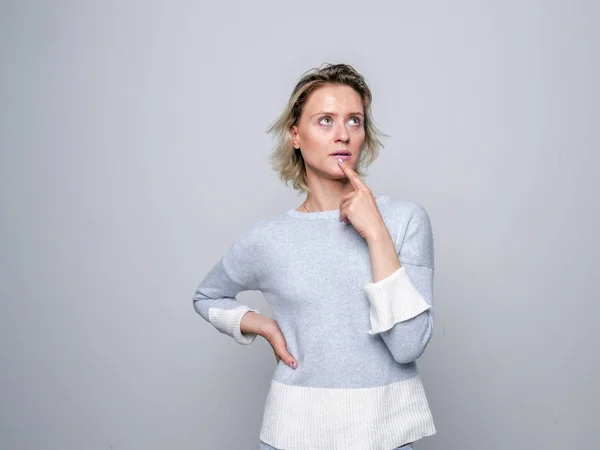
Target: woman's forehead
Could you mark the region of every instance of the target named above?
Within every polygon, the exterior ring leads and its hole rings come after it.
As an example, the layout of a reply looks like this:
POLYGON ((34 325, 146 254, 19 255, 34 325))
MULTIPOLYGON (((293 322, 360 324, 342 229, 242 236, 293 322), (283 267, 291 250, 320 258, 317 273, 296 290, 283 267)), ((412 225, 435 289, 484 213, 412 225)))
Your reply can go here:
POLYGON ((312 114, 319 112, 328 112, 334 114, 346 114, 350 112, 362 113, 363 107, 361 99, 358 93, 351 87, 343 85, 330 85, 316 89, 308 98, 304 108, 305 112, 312 114))

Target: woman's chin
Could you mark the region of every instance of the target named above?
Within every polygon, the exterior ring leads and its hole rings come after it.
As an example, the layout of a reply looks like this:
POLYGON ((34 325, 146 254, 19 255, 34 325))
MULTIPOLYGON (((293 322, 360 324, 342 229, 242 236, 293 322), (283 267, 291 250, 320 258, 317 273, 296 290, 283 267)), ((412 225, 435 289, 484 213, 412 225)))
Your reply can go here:
MULTIPOLYGON (((346 176, 342 169, 339 165, 336 160, 335 164, 328 164, 323 167, 319 167, 310 169, 316 176, 324 178, 336 180, 340 180, 346 178, 346 176)), ((349 167, 353 167, 352 163, 346 162, 343 164, 350 164, 349 167)))
POLYGON ((346 175, 340 167, 339 166, 332 170, 329 171, 330 175, 331 178, 337 180, 341 180, 346 178, 346 175))

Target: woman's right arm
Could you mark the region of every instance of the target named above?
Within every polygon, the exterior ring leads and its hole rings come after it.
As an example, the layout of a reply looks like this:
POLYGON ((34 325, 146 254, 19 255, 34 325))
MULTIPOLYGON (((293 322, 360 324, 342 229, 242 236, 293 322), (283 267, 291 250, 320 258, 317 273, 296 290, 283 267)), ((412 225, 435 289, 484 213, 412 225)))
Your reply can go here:
POLYGON ((248 232, 238 238, 224 255, 213 267, 200 283, 193 297, 194 309, 220 332, 233 337, 236 342, 245 345, 252 343, 259 334, 269 341, 274 351, 277 361, 281 359, 292 368, 297 368, 297 362, 289 353, 283 336, 276 322, 237 300, 237 294, 244 290, 260 290, 260 266, 261 258, 258 251, 261 246, 253 245, 252 233, 248 232))
POLYGON ((220 332, 233 337, 236 342, 247 346, 255 340, 257 333, 253 332, 244 333, 239 326, 244 315, 250 311, 259 312, 236 300, 236 295, 241 291, 258 289, 260 280, 258 267, 257 256, 253 251, 252 234, 249 230, 237 238, 225 254, 212 268, 200 283, 193 297, 194 309, 220 332))

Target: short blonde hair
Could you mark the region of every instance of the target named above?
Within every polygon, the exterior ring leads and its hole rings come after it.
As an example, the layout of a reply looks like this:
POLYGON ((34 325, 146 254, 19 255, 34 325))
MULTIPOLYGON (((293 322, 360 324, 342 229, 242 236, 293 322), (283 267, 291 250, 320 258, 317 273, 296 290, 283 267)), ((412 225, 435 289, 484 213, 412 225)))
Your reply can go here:
POLYGON ((295 87, 283 112, 270 126, 266 131, 274 134, 278 141, 270 157, 273 169, 279 174, 279 178, 287 185, 291 182, 293 188, 302 192, 308 192, 305 164, 300 150, 293 147, 291 132, 291 128, 299 122, 304 106, 312 92, 326 85, 345 85, 354 89, 360 97, 364 110, 365 141, 361 150, 361 155, 355 171, 359 175, 363 175, 363 170, 371 164, 378 156, 379 148, 384 146, 379 138, 386 135, 376 128, 372 117, 371 110, 372 94, 362 75, 351 66, 346 64, 332 64, 326 63, 320 67, 312 69, 303 74, 295 87))

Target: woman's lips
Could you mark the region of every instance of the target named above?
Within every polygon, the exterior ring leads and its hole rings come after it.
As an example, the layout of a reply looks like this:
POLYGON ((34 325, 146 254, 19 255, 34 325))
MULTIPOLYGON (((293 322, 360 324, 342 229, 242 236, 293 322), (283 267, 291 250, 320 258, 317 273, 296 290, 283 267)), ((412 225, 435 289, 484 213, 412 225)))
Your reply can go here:
POLYGON ((336 158, 337 159, 343 159, 341 160, 346 161, 350 159, 351 159, 351 155, 349 154, 333 154, 329 156, 336 158))

